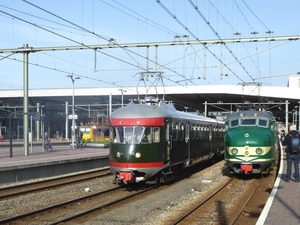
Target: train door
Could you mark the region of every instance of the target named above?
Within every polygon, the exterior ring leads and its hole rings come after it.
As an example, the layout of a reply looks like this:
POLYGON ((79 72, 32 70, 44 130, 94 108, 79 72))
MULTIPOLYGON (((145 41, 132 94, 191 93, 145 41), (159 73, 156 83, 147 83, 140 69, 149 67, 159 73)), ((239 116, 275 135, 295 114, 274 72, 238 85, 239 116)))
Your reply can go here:
POLYGON ((187 167, 190 163, 190 157, 191 157, 190 153, 191 155, 190 150, 190 126, 187 122, 187 124, 185 124, 185 135, 186 151, 186 155, 185 164, 187 167))
POLYGON ((168 160, 169 162, 170 158, 170 152, 172 148, 172 127, 169 122, 168 122, 166 126, 165 137, 166 135, 166 155, 164 156, 164 160, 168 160))

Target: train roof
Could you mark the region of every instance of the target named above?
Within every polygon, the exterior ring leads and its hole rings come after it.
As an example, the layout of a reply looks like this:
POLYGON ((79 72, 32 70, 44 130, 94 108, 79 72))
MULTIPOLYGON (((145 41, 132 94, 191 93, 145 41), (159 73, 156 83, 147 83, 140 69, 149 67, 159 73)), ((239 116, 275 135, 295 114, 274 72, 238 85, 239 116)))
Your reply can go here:
MULTIPOLYGON (((174 107, 174 106, 161 100, 157 102, 150 101, 152 102, 147 102, 137 104, 132 102, 125 106, 116 110, 111 114, 110 118, 167 118, 173 118, 189 120, 198 120, 210 122, 217 122, 216 120, 211 118, 193 114, 186 112, 177 111, 174 107)), ((219 122, 222 123, 224 122, 219 122)))
POLYGON ((241 111, 235 112, 233 113, 228 115, 225 121, 226 121, 239 117, 251 117, 255 116, 256 117, 263 117, 271 120, 275 120, 274 116, 273 116, 272 112, 266 111, 247 110, 243 110, 245 111, 241 111))

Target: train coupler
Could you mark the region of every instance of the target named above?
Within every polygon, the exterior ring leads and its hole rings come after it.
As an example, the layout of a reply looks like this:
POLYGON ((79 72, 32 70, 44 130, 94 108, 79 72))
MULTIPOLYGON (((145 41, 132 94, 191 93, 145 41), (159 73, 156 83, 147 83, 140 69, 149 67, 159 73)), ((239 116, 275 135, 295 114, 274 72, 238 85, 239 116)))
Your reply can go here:
POLYGON ((242 163, 241 165, 241 169, 244 174, 248 174, 252 172, 252 164, 250 163, 242 163))
POLYGON ((120 171, 119 174, 118 179, 124 183, 125 184, 132 183, 133 179, 133 175, 132 171, 120 171))

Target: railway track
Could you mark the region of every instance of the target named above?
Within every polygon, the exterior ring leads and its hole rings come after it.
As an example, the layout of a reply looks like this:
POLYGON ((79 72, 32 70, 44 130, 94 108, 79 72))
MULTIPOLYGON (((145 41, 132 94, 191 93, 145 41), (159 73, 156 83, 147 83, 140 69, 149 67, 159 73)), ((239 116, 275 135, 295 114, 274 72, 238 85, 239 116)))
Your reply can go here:
POLYGON ((241 223, 238 222, 241 217, 242 212, 244 212, 249 203, 257 192, 261 187, 262 182, 264 178, 254 179, 245 181, 241 179, 231 178, 225 183, 216 190, 190 208, 180 215, 174 217, 173 222, 165 223, 170 225, 185 224, 206 224, 215 220, 221 224, 240 224, 245 221, 240 221, 241 223), (232 202, 232 198, 235 198, 236 201, 232 202), (240 189, 244 189, 240 192, 238 190, 240 189))
POLYGON ((111 175, 109 171, 109 168, 105 168, 103 169, 77 174, 57 178, 49 179, 31 183, 27 183, 19 185, 1 188, 0 189, 0 201, 5 200, 23 195, 28 195, 28 194, 40 192, 46 190, 50 190, 55 188, 59 188, 72 184, 81 183, 79 182, 84 182, 97 178, 103 178, 103 177, 111 175))
POLYGON ((262 179, 261 177, 257 183, 257 185, 253 189, 251 193, 249 193, 249 197, 248 197, 243 205, 240 209, 240 210, 237 211, 236 215, 232 218, 230 223, 229 223, 230 225, 237 224, 237 222, 239 219, 243 211, 245 211, 245 209, 249 203, 252 199, 255 194, 259 189, 261 186, 263 177, 262 179))
POLYGON ((155 187, 150 187, 132 192, 124 191, 124 188, 118 186, 113 188, 91 194, 78 198, 52 205, 29 212, 23 214, 0 220, 0 224, 13 224, 17 223, 28 224, 36 224, 41 223, 52 224, 56 224, 64 222, 72 221, 76 218, 86 216, 91 213, 97 210, 102 210, 105 208, 111 207, 121 202, 125 201, 134 197, 138 195, 143 194, 153 189, 155 187))

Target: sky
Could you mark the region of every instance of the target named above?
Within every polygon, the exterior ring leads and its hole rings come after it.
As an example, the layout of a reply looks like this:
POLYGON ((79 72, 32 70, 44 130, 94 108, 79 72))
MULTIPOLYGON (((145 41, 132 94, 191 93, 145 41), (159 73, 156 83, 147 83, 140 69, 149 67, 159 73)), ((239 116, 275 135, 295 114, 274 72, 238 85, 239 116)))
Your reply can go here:
POLYGON ((259 84, 265 86, 287 86, 289 76, 299 76, 300 68, 300 41, 249 42, 206 45, 206 52, 203 43, 208 40, 222 41, 228 39, 300 36, 299 16, 300 0, 294 0, 168 0, 161 1, 153 0, 56 0, 48 1, 30 0, 0 0, 0 30, 0 90, 23 89, 23 53, 11 53, 26 44, 33 48, 48 48, 56 50, 45 50, 29 53, 28 58, 29 89, 64 88, 72 88, 72 82, 68 75, 81 78, 74 82, 75 87, 85 88, 102 87, 116 87, 120 88, 157 85, 174 86, 259 84), (188 40, 197 42, 191 45, 176 45, 152 47, 140 47, 122 48, 122 44, 134 44, 164 42, 179 42, 188 40), (92 49, 95 45, 115 46, 114 48, 92 49), (63 47, 83 47, 77 50, 62 50, 63 47), (147 76, 146 71, 152 72, 147 76))

